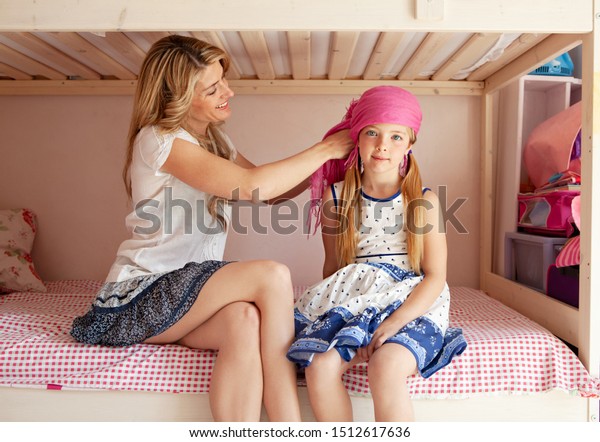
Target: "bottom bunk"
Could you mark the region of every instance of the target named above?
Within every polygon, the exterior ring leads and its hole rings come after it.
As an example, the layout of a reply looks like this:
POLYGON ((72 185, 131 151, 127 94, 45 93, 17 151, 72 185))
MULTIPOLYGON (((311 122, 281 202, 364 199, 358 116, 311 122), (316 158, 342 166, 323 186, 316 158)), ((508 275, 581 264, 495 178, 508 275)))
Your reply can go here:
MULTIPOLYGON (((87 310, 101 281, 61 281, 47 283, 48 293, 20 292, 0 296, 0 421, 211 421, 207 393, 216 352, 190 349, 177 345, 152 345, 142 344, 121 348, 85 345, 75 342, 69 334, 72 319, 87 310)), ((415 376, 409 379, 409 387, 415 406, 416 419, 420 421, 494 421, 581 421, 598 412, 600 381, 590 376, 576 356, 567 346, 541 326, 476 289, 452 287, 451 326, 461 327, 468 343, 467 349, 449 365, 428 379, 415 376)), ((373 417, 365 364, 360 364, 347 371, 343 381, 352 395, 356 421, 372 421, 373 417)), ((299 376, 299 390, 304 420, 313 420, 303 380, 299 376)))

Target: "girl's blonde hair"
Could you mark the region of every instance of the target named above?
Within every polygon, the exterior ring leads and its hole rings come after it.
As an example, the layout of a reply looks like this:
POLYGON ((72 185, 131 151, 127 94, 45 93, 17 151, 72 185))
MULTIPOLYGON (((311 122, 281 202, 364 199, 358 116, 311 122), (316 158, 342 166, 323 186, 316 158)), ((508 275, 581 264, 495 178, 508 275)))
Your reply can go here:
MULTIPOLYGON (((336 248, 340 268, 354 262, 357 245, 358 231, 361 221, 361 188, 360 159, 359 156, 355 165, 346 169, 343 187, 338 203, 338 220, 336 242, 336 248)), ((413 203, 422 198, 422 182, 420 172, 414 156, 410 153, 405 157, 408 162, 407 172, 402 182, 401 188, 405 215, 404 220, 407 237, 408 255, 410 264, 416 274, 420 274, 424 247, 423 236, 418 230, 425 225, 425 210, 418 204, 413 203)), ((416 135, 413 129, 408 128, 411 147, 416 141, 416 135)))
MULTIPOLYGON (((128 138, 125 164, 123 170, 123 178, 128 196, 132 199, 132 185, 130 171, 133 155, 133 147, 137 135, 144 126, 156 125, 165 132, 172 132, 182 128, 193 100, 195 87, 202 73, 208 66, 217 61, 222 65, 224 75, 227 71, 230 63, 228 55, 222 50, 203 41, 190 37, 171 35, 156 41, 148 52, 142 65, 138 80, 128 138)), ((230 159, 233 153, 219 131, 210 123, 208 128, 209 137, 196 136, 201 147, 223 158, 230 159)), ((222 205, 226 200, 212 195, 208 203, 208 211, 225 229, 226 221, 223 215, 222 205)))

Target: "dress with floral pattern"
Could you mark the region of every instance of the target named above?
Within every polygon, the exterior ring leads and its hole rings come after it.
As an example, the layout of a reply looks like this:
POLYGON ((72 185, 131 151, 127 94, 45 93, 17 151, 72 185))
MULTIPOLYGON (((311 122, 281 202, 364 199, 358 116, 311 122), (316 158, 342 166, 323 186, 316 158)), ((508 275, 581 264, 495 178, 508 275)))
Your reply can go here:
MULTIPOLYGON (((329 277, 306 290, 295 304, 296 337, 288 352, 288 358, 302 367, 309 366, 315 353, 323 353, 332 348, 336 349, 344 360, 350 361, 358 348, 368 345, 376 328, 404 302, 424 276, 415 274, 408 260, 406 234, 402 227, 403 207, 402 196, 399 192, 390 198, 382 199, 373 198, 363 193, 362 198, 362 222, 357 245, 357 255, 353 264, 345 266, 329 277)), ((425 314, 409 323, 385 342, 406 346, 415 356, 420 374, 427 378, 448 364, 454 356, 463 352, 467 345, 460 329, 449 327, 450 292, 447 284, 425 314)), ((334 200, 339 196, 342 183, 332 185, 334 200)))

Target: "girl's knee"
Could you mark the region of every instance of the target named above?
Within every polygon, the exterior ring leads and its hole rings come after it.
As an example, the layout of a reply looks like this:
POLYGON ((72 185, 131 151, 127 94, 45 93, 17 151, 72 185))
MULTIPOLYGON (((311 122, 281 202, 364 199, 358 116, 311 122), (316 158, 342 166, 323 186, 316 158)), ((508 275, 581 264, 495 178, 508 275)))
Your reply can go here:
POLYGON ((336 350, 331 350, 325 353, 318 353, 314 355, 311 363, 305 370, 307 378, 313 378, 318 379, 327 378, 329 379, 333 376, 341 376, 342 360, 336 350))
POLYGON ((417 368, 416 360, 412 352, 405 347, 397 344, 383 344, 371 357, 368 364, 368 373, 369 379, 384 379, 390 376, 397 378, 407 378, 416 372, 417 368))

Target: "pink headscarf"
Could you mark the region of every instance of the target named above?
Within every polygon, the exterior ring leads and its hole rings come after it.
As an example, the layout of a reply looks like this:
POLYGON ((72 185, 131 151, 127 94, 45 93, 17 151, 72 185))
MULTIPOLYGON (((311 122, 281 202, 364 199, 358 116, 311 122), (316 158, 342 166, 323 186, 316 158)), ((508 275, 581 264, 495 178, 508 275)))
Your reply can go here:
POLYGON ((311 207, 308 222, 310 228, 313 215, 315 219, 315 231, 320 222, 320 202, 325 188, 334 183, 343 180, 346 170, 355 165, 358 157, 358 138, 361 131, 364 127, 374 124, 397 124, 412 128, 417 134, 421 125, 422 115, 420 106, 415 96, 404 89, 394 86, 377 86, 364 92, 359 99, 351 102, 342 121, 330 129, 323 138, 341 130, 349 129, 351 138, 355 144, 354 148, 346 159, 328 161, 312 174, 310 181, 311 195, 311 207))

